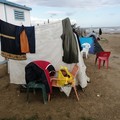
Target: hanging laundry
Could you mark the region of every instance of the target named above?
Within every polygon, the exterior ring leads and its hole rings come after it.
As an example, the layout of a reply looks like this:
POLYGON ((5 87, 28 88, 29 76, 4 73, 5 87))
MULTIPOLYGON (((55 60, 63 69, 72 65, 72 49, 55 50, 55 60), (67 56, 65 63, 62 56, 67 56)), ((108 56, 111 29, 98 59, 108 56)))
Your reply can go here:
POLYGON ((20 36, 20 40, 21 52, 24 53, 29 53, 29 48, 28 37, 27 37, 25 29, 21 32, 20 36))
POLYGON ((74 63, 78 63, 79 62, 78 57, 79 59, 78 50, 76 39, 72 30, 71 24, 69 18, 65 18, 67 19, 62 20, 63 30, 63 32, 61 36, 63 45, 63 61, 66 63, 70 63, 68 64, 74 63))
POLYGON ((15 30, 16 32, 16 25, 13 25, 9 23, 5 22, 1 20, 0 21, 0 29, 1 43, 1 56, 2 56, 9 59, 21 60, 25 60, 26 58, 26 54, 21 53, 20 49, 17 49, 16 44, 15 32, 16 34, 15 30))
POLYGON ((22 25, 23 26, 19 26, 19 28, 17 25, 16 30, 16 44, 17 48, 21 50, 21 52, 29 53, 27 52, 29 51, 31 53, 35 53, 35 30, 34 26, 27 27, 22 25), (24 49, 27 49, 26 52, 21 48, 24 47, 24 49), (21 43, 24 41, 25 42, 25 46, 24 43, 21 43), (28 38, 28 42, 27 44, 27 40, 28 38), (28 45, 29 47, 27 50, 28 45))
POLYGON ((0 21, 0 28, 1 44, 1 55, 6 58, 10 59, 19 60, 26 60, 27 58, 26 59, 26 54, 24 54, 29 52, 31 53, 35 53, 35 33, 34 26, 30 27, 18 26, 5 22, 1 20, 0 21))

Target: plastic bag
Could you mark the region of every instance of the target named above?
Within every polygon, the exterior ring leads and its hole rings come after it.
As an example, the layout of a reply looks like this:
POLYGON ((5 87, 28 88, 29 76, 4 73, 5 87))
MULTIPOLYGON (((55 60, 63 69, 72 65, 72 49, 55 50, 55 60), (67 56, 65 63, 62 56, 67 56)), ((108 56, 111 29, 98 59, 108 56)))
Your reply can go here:
POLYGON ((58 79, 61 79, 59 80, 58 80, 57 84, 61 86, 63 86, 69 84, 72 79, 73 78, 71 73, 69 72, 67 67, 63 66, 61 66, 60 70, 58 72, 58 79))

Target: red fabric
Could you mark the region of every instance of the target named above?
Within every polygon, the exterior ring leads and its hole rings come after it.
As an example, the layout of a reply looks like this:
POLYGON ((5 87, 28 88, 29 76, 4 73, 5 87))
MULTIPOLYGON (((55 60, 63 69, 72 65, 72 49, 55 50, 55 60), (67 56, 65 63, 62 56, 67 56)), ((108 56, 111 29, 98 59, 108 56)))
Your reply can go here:
POLYGON ((34 63, 44 71, 49 85, 50 89, 50 93, 52 93, 52 85, 51 85, 49 71, 47 69, 48 66, 52 64, 51 63, 46 61, 38 60, 37 61, 33 61, 33 63, 34 63))

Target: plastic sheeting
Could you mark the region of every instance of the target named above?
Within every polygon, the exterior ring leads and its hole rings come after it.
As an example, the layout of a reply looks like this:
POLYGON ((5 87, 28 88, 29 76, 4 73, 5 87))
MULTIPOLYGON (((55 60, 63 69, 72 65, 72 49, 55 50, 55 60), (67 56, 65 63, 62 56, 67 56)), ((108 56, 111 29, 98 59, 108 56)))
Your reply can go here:
MULTIPOLYGON (((89 43, 91 47, 90 46, 89 53, 94 54, 94 41, 92 37, 81 37, 80 40, 81 45, 84 44, 85 43, 89 43)), ((83 46, 81 46, 81 47, 82 47, 83 46)))

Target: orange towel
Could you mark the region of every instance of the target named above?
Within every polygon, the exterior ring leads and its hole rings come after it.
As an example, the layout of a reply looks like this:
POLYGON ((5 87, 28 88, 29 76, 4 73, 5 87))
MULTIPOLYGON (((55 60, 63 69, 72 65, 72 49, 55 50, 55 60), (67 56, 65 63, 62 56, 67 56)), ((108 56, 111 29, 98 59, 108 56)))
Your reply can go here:
POLYGON ((25 30, 23 30, 20 35, 20 39, 21 51, 23 53, 29 53, 30 49, 29 50, 29 45, 27 36, 25 30))

